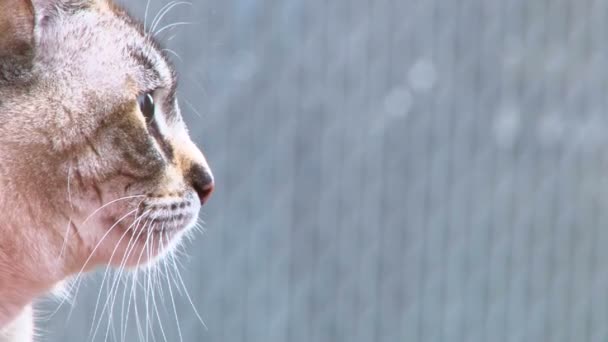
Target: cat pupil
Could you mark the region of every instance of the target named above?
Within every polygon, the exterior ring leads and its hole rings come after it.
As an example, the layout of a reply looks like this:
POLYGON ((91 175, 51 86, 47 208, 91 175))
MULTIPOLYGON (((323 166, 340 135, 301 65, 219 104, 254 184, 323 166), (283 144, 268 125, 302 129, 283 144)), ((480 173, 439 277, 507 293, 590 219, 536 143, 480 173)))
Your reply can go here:
POLYGON ((146 119, 146 121, 150 121, 154 118, 155 106, 153 97, 151 93, 144 93, 144 94, 138 96, 138 102, 142 113, 146 119))

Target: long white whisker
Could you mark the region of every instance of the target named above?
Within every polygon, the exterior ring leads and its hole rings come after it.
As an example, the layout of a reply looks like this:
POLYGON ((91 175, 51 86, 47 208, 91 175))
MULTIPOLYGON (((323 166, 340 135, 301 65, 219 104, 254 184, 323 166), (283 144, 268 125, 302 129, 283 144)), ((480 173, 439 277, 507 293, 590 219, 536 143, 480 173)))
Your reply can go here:
POLYGON ((208 328, 195 306, 192 300, 188 290, 182 277, 180 273, 179 268, 177 264, 173 258, 174 267, 175 268, 177 277, 183 288, 186 296, 196 316, 205 329, 208 330, 208 328))
MULTIPOLYGON (((135 317, 135 321, 137 330, 138 338, 139 341, 143 341, 144 335, 142 327, 138 308, 139 304, 137 301, 137 295, 136 293, 139 286, 143 288, 143 285, 139 281, 136 274, 132 280, 132 284, 130 293, 129 298, 129 302, 127 308, 127 313, 133 300, 133 308, 135 317)), ((126 329, 125 331, 121 341, 125 341, 126 337, 126 329)))
MULTIPOLYGON (((150 329, 152 339, 156 342, 156 337, 154 333, 154 316, 150 316, 150 312, 148 309, 156 309, 156 303, 154 289, 154 272, 156 269, 153 265, 149 265, 146 270, 147 280, 147 292, 146 296, 147 314, 151 328, 150 329), (151 308, 148 304, 151 298, 152 304, 151 308)), ((149 230, 149 234, 150 242, 146 248, 147 258, 148 263, 152 258, 153 252, 155 249, 155 241, 154 241, 156 225, 149 230)), ((159 321, 160 327, 162 332, 162 322, 159 321)))
MULTIPOLYGON (((134 225, 138 226, 141 221, 150 211, 150 209, 142 214, 127 228, 118 241, 111 254, 108 264, 111 264, 116 252, 120 246, 120 244, 124 238, 130 231, 130 230, 134 225)), ((94 323, 97 316, 97 312, 99 305, 102 291, 99 291, 96 302, 94 310, 94 315, 92 320, 94 323)), ((104 284, 110 268, 106 266, 100 287, 103 288, 104 284)), ((126 249, 128 250, 133 240, 134 240, 135 234, 132 234, 130 238, 126 249)), ((94 324, 90 328, 89 335, 90 337, 93 330, 94 324)), ((101 317, 105 311, 105 304, 104 308, 100 315, 100 321, 101 317)), ((108 291, 111 292, 111 287, 108 291)), ((114 284, 112 284, 113 289, 114 284)))
POLYGON ((157 31, 153 33, 153 36, 157 36, 164 31, 168 29, 170 29, 174 27, 186 25, 191 25, 194 23, 190 22, 176 22, 174 23, 168 24, 163 27, 157 31))
MULTIPOLYGON (((109 271, 109 267, 106 267, 100 286, 100 290, 97 297, 94 309, 94 314, 92 319, 93 325, 92 323, 89 333, 90 337, 93 329, 94 323, 97 317, 97 313, 103 288, 105 284, 108 288, 109 288, 109 281, 107 285, 105 282, 109 271)), ((110 258, 109 264, 112 261, 114 254, 118 248, 121 241, 128 233, 128 231, 125 231, 119 240, 119 241, 114 249, 110 258)), ((102 316, 104 312, 103 310, 100 314, 100 322, 101 320, 101 316, 102 316)), ((109 294, 109 289, 108 290, 108 296, 109 294)))
MULTIPOLYGON (((181 297, 182 291, 176 279, 176 277, 171 270, 172 268, 165 267, 167 271, 167 278, 171 280, 175 285, 175 289, 177 289, 178 293, 181 297)), ((174 263, 176 258, 176 253, 177 255, 179 245, 178 244, 171 252, 167 254, 166 258, 166 263, 169 264, 169 262, 174 263)), ((167 236, 167 244, 169 244, 169 239, 167 236)))
MULTIPOLYGON (((145 274, 146 276, 146 284, 144 294, 145 292, 145 302, 146 314, 146 318, 145 341, 148 342, 149 332, 150 326, 149 305, 150 283, 150 275, 148 271, 147 270, 145 274)), ((149 257, 149 247, 148 243, 151 236, 151 229, 149 229, 146 239, 145 248, 147 255, 148 259, 149 257)))
MULTIPOLYGON (((158 323, 164 340, 167 342, 162 321, 159 314, 158 307, 156 299, 156 280, 158 276, 158 269, 157 265, 150 265, 148 269, 149 279, 149 289, 150 297, 152 301, 152 308, 158 323)), ((156 243, 155 238, 156 227, 152 231, 152 236, 150 247, 148 251, 148 259, 151 260, 153 252, 159 249, 158 248, 155 243, 156 243)), ((152 328, 153 335, 151 335, 155 342, 156 341, 156 337, 152 328)), ((151 322, 154 323, 153 316, 151 322)))
POLYGON ((167 342, 168 342, 168 340, 164 331, 164 330, 160 316, 158 311, 158 307, 156 302, 154 294, 152 292, 152 301, 153 307, 155 311, 157 320, 158 320, 159 324, 160 331, 164 341, 167 342))
POLYGON ((131 196, 128 196, 120 198, 117 199, 109 202, 103 205, 99 208, 97 209, 84 220, 82 224, 84 226, 92 217, 105 208, 110 205, 123 200, 138 198, 147 197, 144 195, 135 195, 131 196))
MULTIPOLYGON (((180 342, 183 342, 183 338, 178 316, 172 289, 171 283, 167 275, 167 280, 168 288, 172 305, 178 332, 179 338, 180 338, 180 342)), ((168 271, 167 262, 163 263, 168 275, 168 271)))
POLYGON ((149 9, 150 4, 150 0, 147 0, 146 7, 145 6, 144 23, 144 30, 147 26, 147 21, 149 9))
MULTIPOLYGON (((121 341, 124 341, 124 336, 125 336, 128 323, 129 315, 129 311, 130 301, 129 301, 126 314, 126 320, 124 326, 124 331, 123 328, 123 322, 121 319, 121 341)), ((125 315, 124 314, 125 300, 127 288, 127 284, 125 284, 125 287, 123 293, 121 308, 121 316, 124 320, 125 315)), ((145 229, 149 221, 146 221, 143 226, 141 231, 137 234, 136 240, 138 240, 142 233, 145 229)), ((138 259, 136 264, 139 264, 141 257, 141 252, 140 255, 138 259)), ((128 245, 127 248, 128 250, 128 245)), ((130 251, 129 254, 131 253, 130 251)))
POLYGON ((170 1, 161 8, 157 13, 155 17, 150 26, 151 26, 148 32, 153 32, 156 27, 160 21, 161 21, 165 14, 169 11, 175 6, 176 6, 177 1, 170 1))
MULTIPOLYGON (((160 297, 162 303, 164 304, 164 302, 165 298, 161 280, 160 278, 164 276, 162 273, 162 267, 158 266, 154 268, 155 272, 154 273, 155 276, 153 284, 158 288, 158 290, 160 297)), ((162 232, 164 231, 166 223, 163 223, 159 231, 160 236, 159 237, 159 245, 158 249, 159 251, 163 249, 162 232)), ((163 261, 161 260, 160 259, 159 263, 163 261)))
POLYGON ((71 218, 74 212, 73 200, 72 199, 71 188, 70 183, 72 167, 72 163, 70 160, 70 164, 68 168, 67 182, 68 202, 69 200, 70 210, 70 216, 68 219, 68 221, 64 236, 64 240, 62 246, 59 257, 61 258, 62 257, 68 242, 69 237, 69 233, 72 222, 71 218))
POLYGON ((202 114, 193 106, 191 102, 186 99, 184 99, 184 101, 190 108, 194 113, 198 115, 199 118, 202 118, 202 114))
POLYGON ((78 274, 79 275, 82 273, 90 261, 97 250, 105 239, 120 223, 123 220, 129 216, 136 213, 140 209, 138 208, 132 210, 126 214, 118 220, 109 228, 96 245, 93 249, 80 270, 78 274))
MULTIPOLYGON (((129 250, 124 260, 119 269, 118 278, 122 277, 123 273, 124 273, 126 264, 131 255, 131 254, 135 249, 136 243, 140 236, 143 231, 145 231, 145 227, 137 237, 134 244, 133 245, 129 250)), ((112 300, 109 312, 113 312, 114 311, 114 307, 118 290, 118 287, 116 287, 114 295, 112 299, 112 300)))
MULTIPOLYGON (((171 2, 168 4, 169 6, 165 5, 159 12, 156 19, 155 20, 152 24, 152 26, 150 30, 151 32, 155 32, 156 28, 160 23, 165 16, 174 8, 181 5, 188 5, 192 6, 192 2, 182 1, 178 1, 180 2, 174 1, 176 2, 171 2)), ((155 34, 152 35, 156 35, 156 32, 155 34)))
POLYGON ((168 48, 164 48, 161 50, 170 53, 176 57, 179 61, 183 63, 183 60, 179 54, 173 50, 168 48))
MULTIPOLYGON (((137 332, 139 336, 140 341, 142 341, 145 335, 145 341, 148 341, 149 320, 148 315, 148 305, 146 280, 147 280, 147 275, 145 270, 139 270, 138 273, 142 273, 144 276, 144 283, 141 285, 144 291, 144 303, 146 311, 146 328, 145 333, 142 330, 141 323, 139 317, 139 310, 137 304, 136 292, 131 286, 131 290, 133 295, 133 307, 135 311, 135 319, 137 326, 137 332)), ((149 228, 146 224, 146 239, 137 259, 137 264, 139 264, 144 253, 148 248, 148 244, 150 240, 150 235, 149 228)), ((135 285, 139 284, 137 277, 133 277, 133 281, 135 285)))
MULTIPOLYGON (((73 296, 75 298, 77 295, 80 287, 81 281, 81 275, 99 247, 108 235, 117 227, 120 222, 129 216, 137 212, 140 209, 134 209, 126 214, 117 221, 109 228, 96 245, 93 249, 80 270, 76 276, 76 284, 71 287, 77 287, 73 296)), ((62 300, 50 317, 56 314, 65 302, 67 297, 66 295, 62 300)))
MULTIPOLYGON (((136 272, 133 278, 133 284, 131 290, 131 294, 133 298, 135 315, 136 323, 138 332, 138 336, 140 341, 144 338, 144 333, 142 330, 141 323, 140 323, 138 306, 136 294, 137 286, 135 286, 139 283, 137 280, 137 274, 144 271, 136 271, 136 272)), ((147 237, 144 246, 143 246, 137 261, 137 264, 141 264, 140 263, 148 242, 148 238, 147 237)), ((129 300, 129 305, 126 312, 128 312, 130 304, 129 300)), ((126 330, 125 333, 126 336, 126 330)))
POLYGON ((160 14, 167 8, 175 3, 177 1, 170 1, 162 7, 161 8, 157 13, 152 21, 151 25, 149 26, 154 27, 155 24, 160 14))
MULTIPOLYGON (((140 236, 145 230, 145 226, 135 237, 135 232, 133 236, 132 236, 126 249, 126 253, 124 254, 120 264, 119 265, 119 269, 110 289, 100 316, 101 317, 106 310, 108 310, 108 314, 111 318, 111 314, 113 311, 113 307, 115 299, 115 296, 112 296, 111 293, 116 291, 118 282, 120 278, 120 275, 127 261, 135 247, 136 243, 140 236), (110 299, 112 301, 111 305, 108 309, 108 304, 110 303, 110 299), (133 243, 131 246, 131 241, 133 243)), ((100 326, 100 321, 97 325, 93 334, 93 341, 100 326)), ((111 324, 111 321, 110 321, 107 328, 106 333, 106 337, 111 324)), ((147 214, 151 211, 149 210, 144 214, 147 214)))

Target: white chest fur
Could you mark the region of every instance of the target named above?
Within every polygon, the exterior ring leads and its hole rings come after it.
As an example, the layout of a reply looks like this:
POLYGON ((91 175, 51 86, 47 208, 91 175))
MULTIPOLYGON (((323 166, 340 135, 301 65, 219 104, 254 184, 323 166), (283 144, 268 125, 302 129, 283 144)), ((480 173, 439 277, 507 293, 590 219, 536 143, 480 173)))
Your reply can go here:
POLYGON ((0 342, 29 342, 33 341, 33 324, 32 311, 30 307, 25 308, 19 317, 6 327, 0 330, 0 342))

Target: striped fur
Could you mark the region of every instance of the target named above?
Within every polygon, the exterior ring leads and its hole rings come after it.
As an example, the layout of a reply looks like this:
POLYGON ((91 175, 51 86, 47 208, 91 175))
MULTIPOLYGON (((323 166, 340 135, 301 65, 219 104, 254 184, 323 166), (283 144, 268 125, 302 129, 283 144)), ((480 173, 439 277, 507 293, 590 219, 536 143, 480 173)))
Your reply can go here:
POLYGON ((189 137, 177 103, 175 71, 157 43, 144 30, 141 24, 116 5, 106 0, 75 1, 59 0, 0 0, 0 26, 10 27, 0 34, 0 327, 16 324, 26 334, 28 318, 15 319, 37 297, 49 292, 58 282, 101 265, 133 266, 151 261, 138 257, 146 244, 153 250, 151 259, 158 258, 171 249, 196 222, 201 205, 212 189, 213 179, 205 158, 189 137), (154 94, 154 135, 137 102, 138 95, 154 94), (153 239, 158 233, 171 242, 167 245, 153 239))

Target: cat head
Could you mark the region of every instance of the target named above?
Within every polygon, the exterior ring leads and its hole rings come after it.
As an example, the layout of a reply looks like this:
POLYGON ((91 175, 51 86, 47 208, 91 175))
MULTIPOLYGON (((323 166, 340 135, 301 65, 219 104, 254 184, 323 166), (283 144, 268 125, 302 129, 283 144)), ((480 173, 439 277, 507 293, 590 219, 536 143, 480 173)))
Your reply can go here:
POLYGON ((181 115, 176 94, 176 74, 167 56, 151 34, 121 8, 106 0, 0 0, 0 135, 0 207, 11 226, 33 225, 47 241, 49 252, 69 255, 79 267, 86 259, 91 267, 97 264, 130 265, 140 264, 166 251, 195 225, 200 209, 213 191, 213 177, 204 156, 191 140, 181 115))

